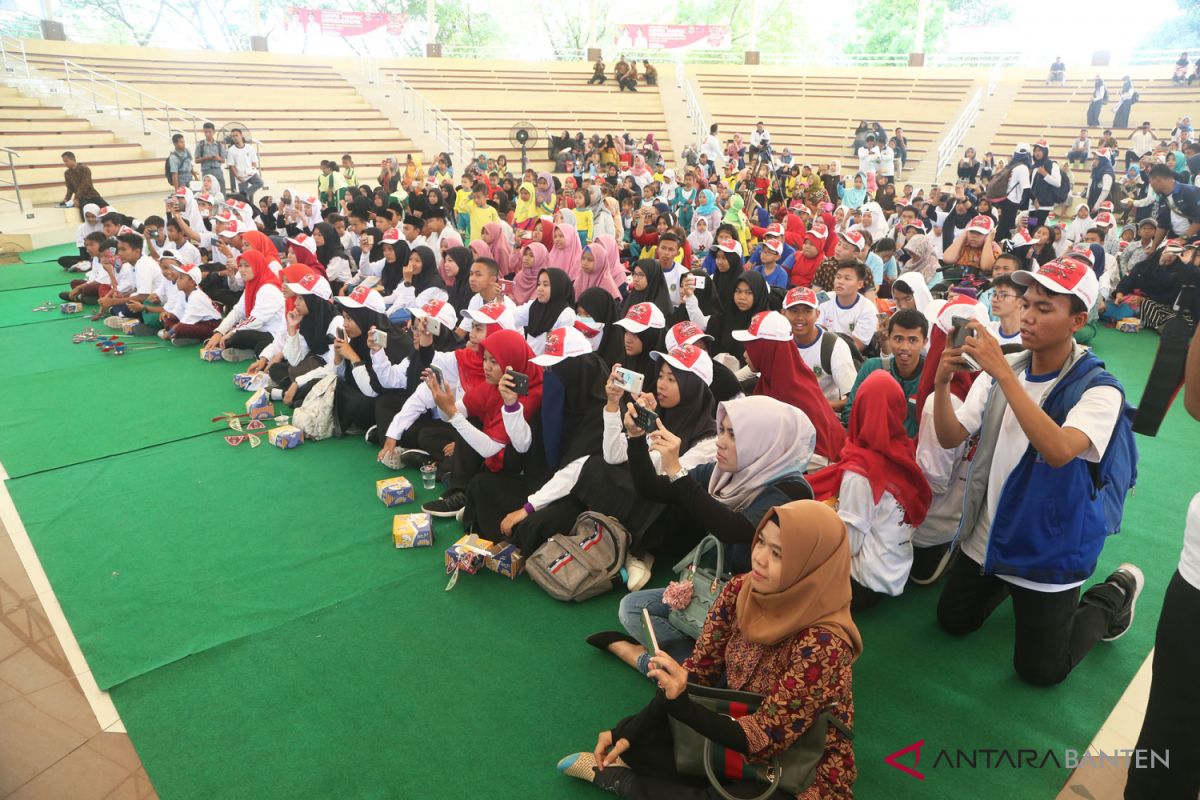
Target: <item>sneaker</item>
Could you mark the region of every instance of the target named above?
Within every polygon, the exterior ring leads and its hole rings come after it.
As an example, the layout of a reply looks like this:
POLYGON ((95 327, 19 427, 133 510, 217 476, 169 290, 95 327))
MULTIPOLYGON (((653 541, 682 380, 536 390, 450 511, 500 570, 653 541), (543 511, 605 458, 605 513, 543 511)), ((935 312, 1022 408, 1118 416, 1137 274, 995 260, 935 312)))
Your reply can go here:
POLYGON ((103 324, 110 329, 119 330, 123 328, 127 321, 125 317, 115 316, 109 316, 103 319, 103 324))
POLYGON ((427 502, 422 505, 422 510, 434 517, 445 518, 454 517, 461 520, 461 514, 465 508, 466 500, 465 492, 461 490, 450 490, 439 499, 427 502))
POLYGON ((626 581, 627 589, 632 592, 641 590, 651 578, 652 568, 654 561, 654 554, 648 553, 641 558, 635 557, 631 555, 627 557, 626 563, 627 577, 626 581))
POLYGON ((155 335, 155 329, 148 326, 143 323, 136 323, 130 328, 129 333, 134 336, 146 337, 155 335))
POLYGON ((257 356, 253 350, 237 348, 225 348, 222 352, 222 359, 227 362, 236 363, 255 360, 257 356))
POLYGON ((367 430, 364 435, 364 441, 368 443, 379 443, 372 439, 372 438, 376 433, 378 429, 378 425, 371 425, 367 430))
POLYGON ((80 273, 89 271, 91 267, 90 261, 78 261, 67 270, 70 272, 80 273))
POLYGON ((909 580, 916 585, 930 585, 937 581, 944 573, 952 560, 951 544, 947 544, 930 547, 914 547, 914 558, 909 580))
POLYGON ((399 457, 400 463, 407 468, 418 469, 433 460, 430 454, 424 450, 413 448, 400 450, 399 457))
POLYGON ((1141 570, 1135 565, 1129 562, 1121 564, 1103 583, 1115 585, 1120 588, 1124 594, 1124 599, 1119 612, 1102 638, 1103 641, 1114 641, 1124 635, 1130 628, 1134 617, 1135 605, 1138 597, 1144 588, 1144 576, 1141 570))
POLYGON ((184 338, 178 337, 173 337, 170 342, 177 347, 188 347, 200 345, 203 341, 199 339, 184 338))

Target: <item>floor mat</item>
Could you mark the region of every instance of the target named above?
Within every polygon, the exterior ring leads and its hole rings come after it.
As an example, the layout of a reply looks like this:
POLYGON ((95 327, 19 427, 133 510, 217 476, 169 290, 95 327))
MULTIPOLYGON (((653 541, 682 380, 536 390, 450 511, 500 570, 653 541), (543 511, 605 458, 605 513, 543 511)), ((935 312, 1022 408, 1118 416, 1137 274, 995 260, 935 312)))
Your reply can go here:
POLYGON ((80 277, 80 273, 67 273, 56 262, 0 264, 0 292, 33 287, 63 287, 51 293, 53 297, 68 284, 70 279, 80 277))
MULTIPOLYGON (((5 291, 0 291, 0 328, 12 327, 47 322, 68 322, 74 319, 84 321, 94 312, 95 307, 85 307, 85 311, 73 314, 63 314, 58 306, 63 302, 58 295, 60 291, 66 291, 66 286, 52 286, 24 288, 5 291), (50 311, 34 311, 44 304, 52 304, 50 311)), ((87 321, 80 324, 95 324, 87 321)))
POLYGON ((78 255, 79 249, 75 244, 70 243, 39 248, 20 254, 20 259, 26 263, 49 262, 51 261, 56 263, 58 258, 65 256, 78 255))

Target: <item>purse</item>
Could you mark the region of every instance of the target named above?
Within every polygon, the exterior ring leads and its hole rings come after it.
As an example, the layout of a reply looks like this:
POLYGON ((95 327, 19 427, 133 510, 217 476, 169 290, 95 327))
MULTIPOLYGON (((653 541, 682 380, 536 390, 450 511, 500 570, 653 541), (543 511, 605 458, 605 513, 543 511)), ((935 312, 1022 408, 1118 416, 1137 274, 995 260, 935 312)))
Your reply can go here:
MULTIPOLYGON (((707 778, 713 788, 724 800, 764 800, 780 790, 785 797, 795 797, 815 782, 817 767, 825 752, 828 727, 833 726, 849 739, 853 741, 853 731, 827 708, 820 712, 810 727, 784 752, 765 764, 748 763, 741 754, 718 745, 683 723, 668 717, 673 739, 673 750, 676 769, 680 774, 707 778), (766 790, 753 798, 740 798, 729 793, 721 784, 721 780, 756 781, 767 784, 766 790)), ((763 696, 755 693, 710 687, 689 683, 687 691, 692 701, 712 711, 736 719, 754 713, 763 701, 763 696)))
POLYGON ((668 616, 669 625, 693 639, 698 637, 706 621, 710 609, 728 581, 724 566, 724 547, 721 541, 710 533, 690 553, 674 566, 680 583, 688 582, 692 583, 692 596, 687 606, 681 609, 672 608, 668 616), (701 560, 711 549, 716 551, 716 570, 701 565, 701 560))

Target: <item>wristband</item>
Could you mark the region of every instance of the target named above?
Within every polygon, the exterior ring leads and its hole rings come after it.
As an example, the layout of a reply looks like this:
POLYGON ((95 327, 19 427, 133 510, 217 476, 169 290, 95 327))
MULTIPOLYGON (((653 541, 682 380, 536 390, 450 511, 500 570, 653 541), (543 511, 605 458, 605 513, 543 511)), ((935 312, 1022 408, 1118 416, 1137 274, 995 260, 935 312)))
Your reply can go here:
POLYGON ((528 502, 523 503, 523 510, 527 513, 525 514, 530 514, 534 513, 536 509, 528 502))
POLYGON ((519 401, 511 405, 506 404, 502 407, 504 411, 510 413, 515 413, 521 409, 521 405, 519 401))

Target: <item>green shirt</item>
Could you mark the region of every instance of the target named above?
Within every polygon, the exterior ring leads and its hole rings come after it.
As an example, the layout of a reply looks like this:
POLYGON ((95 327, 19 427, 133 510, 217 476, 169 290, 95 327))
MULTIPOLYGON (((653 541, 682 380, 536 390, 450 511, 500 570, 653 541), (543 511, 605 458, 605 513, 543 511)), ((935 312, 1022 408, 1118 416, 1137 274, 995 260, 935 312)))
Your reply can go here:
MULTIPOLYGON (((923 355, 911 378, 904 379, 897 373, 894 358, 887 356, 887 370, 901 385, 907 399, 907 412, 904 424, 909 437, 916 438, 919 427, 919 418, 916 401, 920 379, 925 359, 923 355)), ((859 371, 842 413, 842 424, 847 424, 854 399, 861 384, 869 374, 877 370, 885 369, 882 358, 874 357, 865 361, 859 371)))

